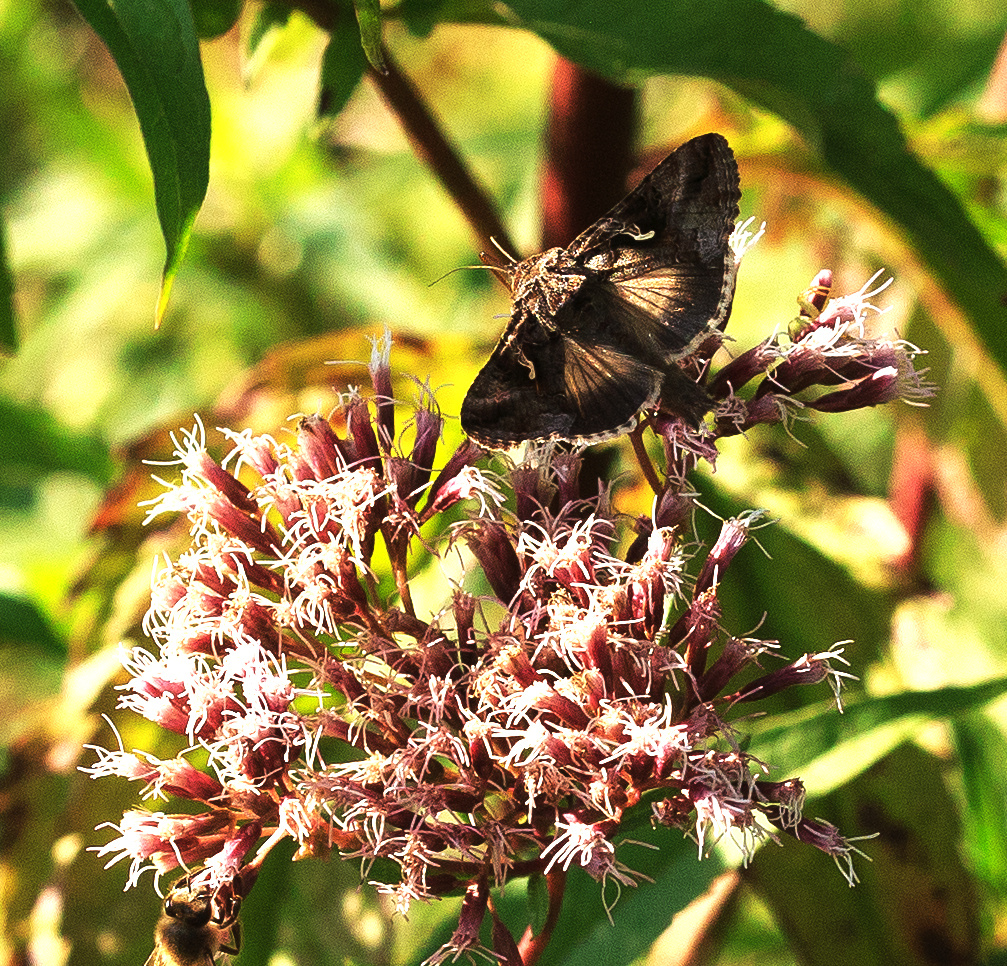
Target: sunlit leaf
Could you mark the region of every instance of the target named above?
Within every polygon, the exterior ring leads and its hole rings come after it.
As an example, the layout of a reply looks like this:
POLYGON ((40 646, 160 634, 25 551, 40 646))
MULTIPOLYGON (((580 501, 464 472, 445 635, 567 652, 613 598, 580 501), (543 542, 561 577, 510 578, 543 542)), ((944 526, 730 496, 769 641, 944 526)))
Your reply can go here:
POLYGON ((13 280, 7 258, 4 226, 0 221, 0 351, 12 354, 17 351, 18 343, 14 314, 13 297, 13 280))
POLYGON ((918 732, 928 722, 970 712, 1007 693, 1007 678, 999 678, 972 686, 945 687, 926 691, 907 691, 881 697, 850 698, 844 701, 844 711, 840 715, 832 702, 796 712, 751 722, 749 728, 753 736, 750 751, 762 760, 771 762, 789 775, 800 775, 811 794, 824 794, 850 780, 918 732))
POLYGON ((195 26, 188 0, 75 0, 79 12, 106 44, 118 67, 136 109, 154 181, 156 206, 167 251, 161 288, 155 312, 155 321, 158 325, 165 310, 173 282, 185 253, 195 218, 205 196, 209 178, 210 106, 204 81, 195 26))
POLYGON ((354 5, 359 28, 361 44, 368 61, 374 69, 384 72, 384 62, 381 44, 381 13, 378 0, 354 0, 354 5))
POLYGON ((246 84, 254 80, 277 38, 288 23, 293 9, 285 4, 277 2, 266 2, 256 9, 244 44, 245 62, 243 66, 243 74, 246 84))

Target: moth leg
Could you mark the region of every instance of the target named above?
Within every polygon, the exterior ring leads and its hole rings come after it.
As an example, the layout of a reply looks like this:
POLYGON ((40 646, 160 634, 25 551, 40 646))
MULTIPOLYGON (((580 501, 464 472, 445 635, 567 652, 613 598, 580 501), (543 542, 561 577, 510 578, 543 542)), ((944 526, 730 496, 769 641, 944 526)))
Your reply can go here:
POLYGON ((231 925, 231 944, 222 944, 219 951, 230 955, 235 955, 240 952, 241 944, 241 931, 240 922, 236 920, 231 925))

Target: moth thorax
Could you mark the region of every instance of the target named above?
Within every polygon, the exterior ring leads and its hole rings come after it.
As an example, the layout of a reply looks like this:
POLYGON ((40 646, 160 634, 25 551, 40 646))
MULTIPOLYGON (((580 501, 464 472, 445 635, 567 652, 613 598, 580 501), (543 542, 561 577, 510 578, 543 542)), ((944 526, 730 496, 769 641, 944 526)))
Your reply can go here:
POLYGON ((556 247, 522 261, 513 267, 512 282, 512 299, 515 309, 524 309, 533 315, 554 314, 572 296, 580 289, 586 273, 583 267, 563 249, 556 247))

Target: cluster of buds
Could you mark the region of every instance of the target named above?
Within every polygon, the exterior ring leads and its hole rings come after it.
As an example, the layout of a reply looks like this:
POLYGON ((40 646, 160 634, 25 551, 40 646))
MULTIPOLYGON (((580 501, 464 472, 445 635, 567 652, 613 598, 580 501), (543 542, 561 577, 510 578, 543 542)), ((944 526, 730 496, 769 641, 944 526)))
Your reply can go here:
POLYGON ((801 312, 789 328, 790 345, 781 344, 775 336, 736 357, 718 372, 707 388, 713 398, 720 401, 715 435, 726 436, 742 432, 761 423, 785 422, 790 414, 804 408, 833 413, 885 404, 900 399, 910 403, 923 403, 933 394, 911 362, 919 350, 904 342, 866 337, 865 323, 869 314, 881 311, 869 301, 887 288, 892 279, 871 290, 880 273, 875 274, 857 293, 830 301, 832 271, 822 270, 798 300, 801 312), (734 394, 759 376, 764 377, 752 395, 743 400, 734 394))
MULTIPOLYGON (((190 521, 190 548, 155 572, 146 628, 155 650, 135 647, 124 656, 130 676, 119 703, 187 741, 189 749, 172 760, 104 748, 89 773, 138 779, 148 799, 166 795, 190 803, 176 814, 130 809, 100 854, 130 860, 130 885, 145 871, 189 870, 188 887, 240 902, 273 844, 289 836, 300 858, 337 853, 360 860, 364 873, 404 913, 413 901, 464 893, 458 929, 434 960, 477 949, 492 887, 526 874, 560 876, 576 864, 602 883, 635 884, 638 876, 616 856, 616 839, 631 809, 647 809, 654 824, 682 829, 703 845, 730 834, 747 850, 779 830, 832 854, 852 882, 851 844, 831 826, 802 817, 802 783, 768 781, 764 766, 743 751, 729 713, 793 685, 830 682, 837 695, 844 674, 839 647, 784 663, 772 642, 734 636, 722 627, 718 588, 725 571, 746 541, 759 514, 728 520, 712 546, 689 557, 683 550, 693 507, 683 481, 697 458, 714 456, 716 439, 784 414, 795 393, 814 385, 850 385, 807 404, 828 410, 875 404, 916 385, 906 348, 848 334, 867 302, 863 289, 857 302, 838 302, 832 328, 818 319, 788 349, 773 342, 736 358, 709 383, 715 418, 697 430, 657 415, 645 422, 664 438, 667 462, 651 515, 631 520, 617 513, 614 486, 587 476, 579 454, 540 448, 498 475, 479 468, 483 450, 465 441, 437 468, 443 421, 431 393, 422 385, 406 426, 397 430, 387 338, 377 344, 369 367, 373 393, 349 392, 331 417, 301 418, 290 441, 226 432, 234 449, 221 463, 208 455, 201 426, 176 441, 181 475, 150 508, 150 514, 181 512, 190 521), (744 402, 734 391, 761 372, 765 379, 744 402), (781 661, 764 672, 761 658, 781 661)), ((517 942, 494 922, 493 953, 508 962, 529 961, 531 930, 517 942)))

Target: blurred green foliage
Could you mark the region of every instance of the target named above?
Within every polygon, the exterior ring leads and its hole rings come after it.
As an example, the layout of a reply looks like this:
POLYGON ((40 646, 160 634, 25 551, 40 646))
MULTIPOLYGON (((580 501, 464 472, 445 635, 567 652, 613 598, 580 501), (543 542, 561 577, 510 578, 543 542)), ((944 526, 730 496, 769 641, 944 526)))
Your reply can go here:
MULTIPOLYGON (((720 515, 763 506, 781 523, 758 534, 772 564, 749 546, 723 595, 731 627, 761 627, 791 656, 852 638, 849 715, 830 713, 816 690, 754 729, 755 748, 786 777, 798 768, 816 798, 808 812, 834 820, 849 834, 879 832, 852 892, 820 854, 793 846, 764 849, 702 932, 704 961, 721 963, 994 962, 1005 955, 1007 771, 1004 706, 1007 548, 1007 391, 1007 79, 994 68, 1007 26, 1001 2, 719 2, 402 0, 398 3, 302 3, 303 12, 333 19, 331 32, 286 4, 183 3, 119 4, 80 0, 79 9, 55 0, 0 0, 0 343, 9 354, 0 377, 0 691, 5 750, 0 788, 0 958, 5 962, 137 964, 147 955, 158 902, 146 886, 123 897, 121 869, 102 872, 93 853, 137 789, 78 775, 82 742, 114 743, 99 713, 113 715, 126 747, 158 748, 152 728, 115 713, 116 643, 137 641, 151 557, 171 543, 171 534, 140 532, 137 501, 151 494, 142 460, 166 456, 169 432, 203 412, 210 424, 277 432, 291 412, 329 411, 339 389, 364 371, 323 362, 367 357, 366 337, 389 325, 397 341, 393 364, 430 382, 449 417, 499 331, 507 300, 488 272, 450 270, 478 262, 475 235, 365 75, 380 35, 488 192, 525 255, 537 249, 541 150, 555 53, 640 88, 639 149, 659 156, 694 133, 717 128, 730 139, 742 167, 743 213, 768 222, 767 236, 744 260, 729 333, 745 349, 793 318, 796 298, 821 266, 835 270, 839 294, 856 290, 883 264, 896 278, 878 325, 926 348, 938 394, 926 410, 897 405, 733 440, 701 483, 704 503, 720 515), (152 320, 169 287, 172 295, 158 332, 152 320)), ((270 863, 247 906, 242 961, 417 963, 440 942, 450 912, 430 907, 394 923, 351 866, 270 863)), ((657 881, 622 897, 609 924, 595 883, 572 874, 567 914, 543 962, 633 961, 724 866, 716 856, 697 864, 694 847, 642 828, 631 837, 662 846, 638 861, 657 881)), ((677 962, 690 935, 680 921, 654 948, 652 963, 677 962)), ((519 918, 528 898, 520 883, 501 899, 501 915, 519 918)))

